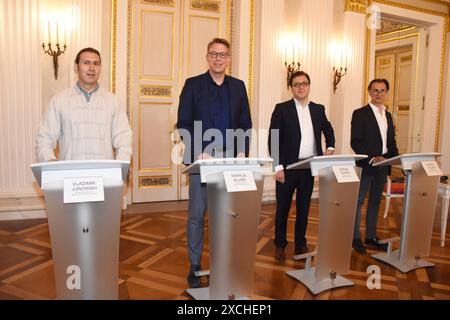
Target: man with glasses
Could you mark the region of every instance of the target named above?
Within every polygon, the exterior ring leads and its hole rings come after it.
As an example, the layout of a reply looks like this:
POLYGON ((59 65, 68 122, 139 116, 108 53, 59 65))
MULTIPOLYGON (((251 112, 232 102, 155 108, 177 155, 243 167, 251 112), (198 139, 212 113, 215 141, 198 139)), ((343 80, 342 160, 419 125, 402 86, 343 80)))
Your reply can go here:
POLYGON ((277 202, 275 222, 275 243, 276 249, 275 256, 278 261, 285 261, 285 248, 288 243, 286 237, 288 216, 294 192, 297 188, 296 199, 295 246, 294 255, 304 254, 310 250, 307 246, 306 233, 310 203, 314 183, 314 179, 309 169, 291 170, 285 170, 288 165, 313 156, 330 155, 334 153, 335 140, 334 131, 326 116, 324 106, 313 102, 309 100, 310 86, 310 76, 301 70, 292 74, 289 83, 293 95, 293 99, 276 105, 271 118, 269 141, 269 151, 274 161, 276 176, 276 198, 277 202), (327 148, 323 153, 321 139, 324 134, 327 148), (274 138, 278 135, 278 141, 274 138))
POLYGON ((386 109, 384 104, 389 88, 389 82, 385 79, 373 79, 368 86, 368 91, 370 98, 369 104, 354 111, 352 116, 351 127, 351 146, 355 153, 368 155, 368 158, 357 162, 356 165, 362 168, 353 238, 353 247, 358 253, 365 254, 366 250, 362 243, 360 234, 361 210, 367 192, 370 188, 366 218, 366 233, 365 244, 375 249, 383 250, 387 250, 387 244, 381 243, 376 234, 376 228, 379 208, 382 192, 390 170, 389 166, 374 167, 373 164, 398 155, 398 151, 395 139, 395 131, 391 114, 386 109))
POLYGON ((95 48, 84 48, 76 56, 74 70, 78 77, 77 83, 71 87, 66 89, 52 98, 48 109, 40 126, 36 140, 36 153, 37 161, 44 162, 57 160, 54 151, 59 140, 59 160, 83 160, 106 159, 130 160, 132 152, 132 133, 125 110, 119 102, 116 96, 99 87, 98 80, 100 75, 101 63, 100 53, 95 48))
MULTIPOLYGON (((180 96, 177 127, 180 135, 186 147, 183 163, 188 164, 192 163, 199 159, 227 157, 243 157, 248 155, 250 139, 243 138, 244 143, 235 143, 235 134, 230 138, 230 134, 241 128, 243 133, 252 127, 247 94, 244 82, 238 79, 225 75, 226 70, 230 62, 230 44, 226 39, 215 38, 207 46, 206 58, 209 70, 203 74, 187 79, 180 96), (205 132, 215 133, 213 142, 207 138, 205 132), (201 137, 195 136, 200 133, 201 137)), ((201 183, 199 174, 191 174, 189 178, 189 201, 187 230, 188 252, 190 264, 190 268, 187 279, 190 287, 195 288, 200 287, 200 278, 196 276, 195 271, 200 271, 204 234, 204 217, 207 206, 206 185, 201 183)))

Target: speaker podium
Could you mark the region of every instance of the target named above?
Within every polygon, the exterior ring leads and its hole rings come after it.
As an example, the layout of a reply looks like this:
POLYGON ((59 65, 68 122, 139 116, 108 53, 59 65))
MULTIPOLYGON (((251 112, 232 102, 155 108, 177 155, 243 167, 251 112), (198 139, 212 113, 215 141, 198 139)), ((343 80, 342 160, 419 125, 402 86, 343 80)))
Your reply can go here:
POLYGON ((400 237, 385 240, 388 244, 388 249, 386 253, 373 254, 372 257, 395 267, 403 273, 419 268, 435 266, 434 264, 421 259, 424 256, 428 256, 430 251, 432 232, 438 193, 439 183, 440 177, 442 173, 435 159, 442 154, 438 153, 415 153, 413 154, 403 154, 377 163, 373 166, 400 165, 406 174, 403 207, 403 213, 401 233, 400 237), (392 243, 396 241, 400 241, 400 246, 399 250, 392 251, 392 243))
POLYGON ((123 185, 128 173, 129 161, 105 160, 83 160, 81 161, 58 161, 32 164, 31 168, 40 187, 44 190, 51 241, 57 299, 118 299, 119 290, 118 285, 120 220, 123 185))
POLYGON ((246 299, 251 294, 253 289, 257 236, 264 180, 263 165, 272 163, 272 159, 264 158, 220 158, 199 160, 182 170, 184 174, 200 174, 202 183, 207 183, 207 200, 209 228, 209 244, 210 248, 209 263, 209 271, 201 271, 196 274, 200 276, 209 274, 209 288, 195 288, 187 289, 188 294, 198 300, 213 300, 246 299), (246 173, 250 180, 254 179, 255 189, 229 192, 225 176, 246 173))
POLYGON ((314 295, 330 289, 353 285, 351 281, 339 275, 350 272, 350 262, 352 247, 353 229, 355 222, 356 207, 360 181, 361 169, 355 166, 355 161, 367 158, 367 155, 334 155, 332 156, 315 156, 288 166, 286 170, 301 169, 310 169, 313 176, 319 176, 319 221, 318 244, 315 252, 294 256, 295 260, 307 258, 305 269, 288 271, 287 274, 303 283, 314 295), (317 259, 316 267, 311 267, 311 259, 315 255, 317 259))

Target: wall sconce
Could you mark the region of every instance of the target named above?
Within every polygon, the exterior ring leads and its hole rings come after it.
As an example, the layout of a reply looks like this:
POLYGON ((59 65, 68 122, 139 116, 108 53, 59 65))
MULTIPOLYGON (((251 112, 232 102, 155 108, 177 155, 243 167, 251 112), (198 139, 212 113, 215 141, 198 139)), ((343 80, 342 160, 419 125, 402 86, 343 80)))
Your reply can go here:
POLYGON ((288 49, 286 43, 284 51, 284 64, 286 68, 287 72, 287 87, 289 90, 289 81, 292 74, 300 70, 301 63, 300 62, 300 52, 299 48, 294 45, 292 45, 292 62, 288 64, 288 60, 287 53, 288 49))
POLYGON ((64 39, 64 43, 62 46, 62 51, 59 41, 59 25, 60 24, 56 23, 56 42, 57 43, 52 45, 52 40, 55 41, 55 39, 51 38, 52 34, 50 26, 50 20, 48 23, 48 42, 46 46, 45 41, 42 44, 42 48, 45 54, 46 54, 50 55, 53 59, 53 64, 55 80, 57 80, 58 74, 58 69, 59 67, 58 62, 58 58, 60 55, 65 53, 67 47, 66 44, 66 34, 64 30, 63 29, 64 39))
POLYGON ((341 80, 341 78, 345 76, 347 72, 347 54, 346 50, 343 48, 340 50, 338 50, 338 54, 335 57, 335 59, 333 63, 333 72, 334 76, 333 81, 333 92, 335 93, 337 89, 337 86, 341 80), (337 64, 340 59, 340 65, 337 64))
POLYGON ((339 69, 334 67, 333 68, 334 77, 333 86, 333 92, 335 93, 337 89, 337 86, 343 76, 345 76, 347 71, 347 67, 344 68, 344 70, 341 66, 339 69))

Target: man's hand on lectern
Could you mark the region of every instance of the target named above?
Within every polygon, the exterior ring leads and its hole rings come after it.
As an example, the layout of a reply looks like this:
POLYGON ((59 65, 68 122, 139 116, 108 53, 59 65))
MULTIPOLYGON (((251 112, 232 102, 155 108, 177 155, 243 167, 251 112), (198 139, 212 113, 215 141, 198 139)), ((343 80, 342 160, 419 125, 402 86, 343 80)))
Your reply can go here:
POLYGON ((381 161, 386 160, 383 156, 377 156, 373 158, 372 161, 372 165, 376 163, 381 161))
POLYGON ((278 171, 277 171, 275 175, 276 181, 282 183, 282 185, 285 181, 285 175, 284 170, 280 170, 278 171))

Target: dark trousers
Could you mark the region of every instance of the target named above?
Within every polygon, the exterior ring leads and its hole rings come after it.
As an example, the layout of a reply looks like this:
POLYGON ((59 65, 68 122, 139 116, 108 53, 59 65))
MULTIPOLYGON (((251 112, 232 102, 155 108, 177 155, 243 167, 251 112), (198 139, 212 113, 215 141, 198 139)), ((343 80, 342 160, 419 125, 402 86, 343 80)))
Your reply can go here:
POLYGON ((361 239, 360 231, 361 213, 361 208, 364 202, 368 190, 369 192, 368 204, 366 214, 366 238, 374 238, 376 235, 376 228, 380 203, 382 194, 389 170, 389 167, 381 167, 375 172, 368 174, 365 173, 363 168, 361 177, 358 198, 354 230, 353 239, 361 239))
POLYGON ((276 196, 277 204, 275 222, 275 246, 284 248, 287 244, 286 234, 287 232, 287 224, 288 216, 294 191, 297 189, 296 198, 296 210, 295 233, 295 247, 299 248, 306 245, 306 237, 305 237, 307 226, 311 195, 313 190, 314 180, 309 169, 305 170, 291 170, 285 171, 285 183, 283 184, 276 181, 276 196))

